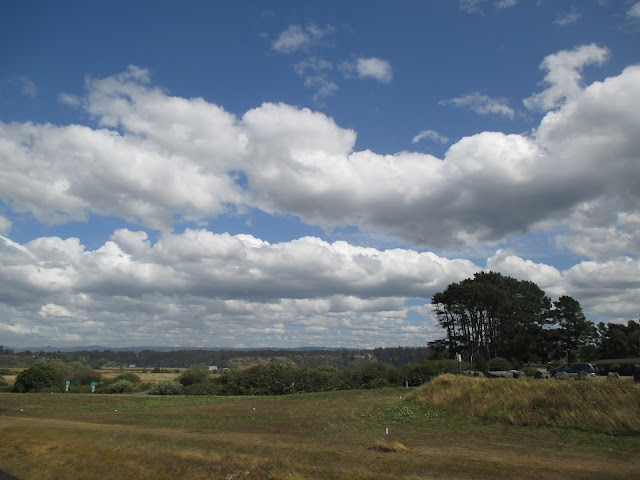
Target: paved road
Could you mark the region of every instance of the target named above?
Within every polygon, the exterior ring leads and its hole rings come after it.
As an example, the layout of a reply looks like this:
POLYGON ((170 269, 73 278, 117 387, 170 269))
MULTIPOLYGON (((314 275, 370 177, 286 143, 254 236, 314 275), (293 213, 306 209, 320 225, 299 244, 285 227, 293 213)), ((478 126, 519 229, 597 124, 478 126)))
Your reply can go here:
POLYGON ((17 478, 8 474, 4 472, 0 471, 0 480, 18 480, 17 478))

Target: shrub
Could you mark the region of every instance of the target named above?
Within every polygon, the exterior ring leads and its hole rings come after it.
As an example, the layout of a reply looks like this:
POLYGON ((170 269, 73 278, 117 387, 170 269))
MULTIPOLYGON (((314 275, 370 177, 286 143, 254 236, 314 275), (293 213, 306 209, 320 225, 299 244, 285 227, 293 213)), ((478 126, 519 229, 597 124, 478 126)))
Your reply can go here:
POLYGON ((70 381, 72 385, 90 385, 91 382, 101 382, 101 374, 91 367, 80 362, 70 362, 68 363, 56 363, 56 365, 60 371, 62 380, 70 381))
POLYGON ((183 386, 187 386, 195 384, 204 382, 208 377, 208 371, 203 369, 188 369, 180 374, 178 378, 178 382, 183 386))
POLYGON ((22 393, 55 387, 59 390, 61 386, 62 379, 60 370, 56 365, 48 363, 42 362, 36 364, 29 368, 24 370, 17 375, 12 391, 18 393, 22 393))
POLYGON ((105 391, 110 394, 119 393, 130 393, 135 391, 135 387, 134 383, 128 380, 121 379, 123 380, 118 380, 106 386, 105 391))
POLYGON ((119 380, 125 380, 130 382, 134 384, 140 384, 141 382, 141 378, 137 375, 131 372, 126 372, 117 376, 114 380, 118 381, 119 380))
POLYGON ((487 361, 487 371, 502 371, 511 370, 513 367, 512 363, 508 360, 502 357, 496 357, 487 361))
POLYGON ((173 380, 166 380, 158 383, 151 388, 149 392, 150 395, 181 395, 183 390, 183 386, 177 381, 173 380))
POLYGON ((221 387, 217 385, 212 382, 204 382, 202 383, 197 383, 187 386, 182 389, 182 393, 185 395, 217 395, 221 392, 221 387))
POLYGON ((482 355, 475 355, 473 361, 474 359, 473 364, 475 370, 482 372, 484 372, 488 371, 487 366, 487 362, 484 356, 482 355))

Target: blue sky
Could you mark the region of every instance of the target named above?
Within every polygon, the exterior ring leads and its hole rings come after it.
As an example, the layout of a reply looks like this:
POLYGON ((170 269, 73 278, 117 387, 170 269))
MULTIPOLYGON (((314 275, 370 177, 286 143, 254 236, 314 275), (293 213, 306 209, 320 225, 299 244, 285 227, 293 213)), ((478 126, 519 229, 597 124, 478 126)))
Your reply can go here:
POLYGON ((640 2, 621 0, 434 0, 430 1, 274 2, 4 2, 0 13, 0 343, 16 347, 89 345, 252 346, 311 346, 362 347, 421 345, 442 336, 429 306, 430 297, 451 283, 488 269, 537 283, 554 300, 565 294, 579 299, 589 320, 622 322, 640 315, 640 137, 640 2))

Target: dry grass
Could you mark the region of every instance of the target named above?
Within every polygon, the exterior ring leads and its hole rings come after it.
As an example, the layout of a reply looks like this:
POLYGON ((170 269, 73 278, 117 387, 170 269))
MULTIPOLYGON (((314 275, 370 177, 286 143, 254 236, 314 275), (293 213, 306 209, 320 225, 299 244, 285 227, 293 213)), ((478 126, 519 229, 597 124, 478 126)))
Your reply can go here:
POLYGON ((620 479, 640 478, 639 437, 615 437, 577 431, 522 427, 497 423, 479 422, 468 416, 443 415, 429 408, 404 402, 405 389, 382 390, 297 395, 278 397, 165 397, 122 395, 24 394, 0 393, 0 468, 22 479, 170 479, 355 479, 359 480, 476 479, 543 479, 547 480, 620 479), (387 428, 391 434, 389 443, 397 442, 408 447, 408 451, 389 455, 371 447, 387 428))
POLYGON ((477 378, 449 375, 443 375, 424 385, 412 393, 407 400, 455 413, 461 413, 483 418, 504 420, 512 424, 572 428, 611 434, 627 434, 640 433, 640 385, 626 382, 601 380, 583 381, 566 381, 523 379, 495 379, 477 378))
POLYGON ((175 380, 180 374, 175 372, 175 370, 186 370, 184 369, 176 369, 172 368, 166 373, 155 373, 151 372, 151 369, 133 368, 104 368, 99 371, 104 379, 109 379, 114 378, 124 373, 133 373, 139 376, 143 384, 144 383, 155 384, 167 380, 175 380))
POLYGON ((295 362, 287 357, 253 357, 247 356, 245 357, 236 357, 229 360, 229 364, 235 369, 240 370, 245 370, 257 366, 265 365, 273 362, 274 361, 281 363, 292 365, 295 365, 295 362))
POLYGON ((383 452, 404 452, 408 450, 402 443, 396 441, 390 442, 392 441, 383 441, 379 440, 374 442, 370 448, 371 450, 375 450, 383 452))

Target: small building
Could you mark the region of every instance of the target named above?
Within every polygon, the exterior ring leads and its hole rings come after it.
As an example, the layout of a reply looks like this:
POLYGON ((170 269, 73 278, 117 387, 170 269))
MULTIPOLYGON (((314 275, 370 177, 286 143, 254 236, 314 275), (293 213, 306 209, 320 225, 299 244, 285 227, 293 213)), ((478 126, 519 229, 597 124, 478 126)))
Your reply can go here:
POLYGON ((209 366, 208 369, 210 372, 218 372, 219 370, 218 366, 212 365, 214 366, 209 366))

